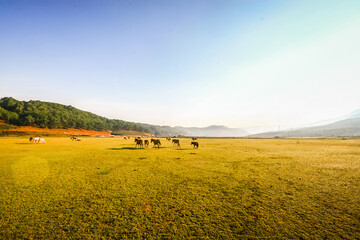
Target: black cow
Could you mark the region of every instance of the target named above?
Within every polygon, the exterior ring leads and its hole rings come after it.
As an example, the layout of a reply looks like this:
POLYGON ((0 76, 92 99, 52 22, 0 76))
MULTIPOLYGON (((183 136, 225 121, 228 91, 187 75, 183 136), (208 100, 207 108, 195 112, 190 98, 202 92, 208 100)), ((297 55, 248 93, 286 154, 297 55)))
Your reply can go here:
POLYGON ((193 141, 192 140, 191 145, 193 145, 193 148, 198 148, 199 146, 198 142, 193 141))

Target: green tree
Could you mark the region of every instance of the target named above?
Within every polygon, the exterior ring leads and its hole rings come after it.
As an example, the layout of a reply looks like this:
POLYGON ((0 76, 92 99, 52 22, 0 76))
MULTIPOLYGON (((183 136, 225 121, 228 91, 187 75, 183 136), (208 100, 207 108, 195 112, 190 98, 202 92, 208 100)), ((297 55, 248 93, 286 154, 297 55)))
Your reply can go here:
POLYGON ((27 115, 25 118, 25 121, 26 125, 30 125, 30 126, 34 125, 35 121, 35 120, 31 115, 27 115))

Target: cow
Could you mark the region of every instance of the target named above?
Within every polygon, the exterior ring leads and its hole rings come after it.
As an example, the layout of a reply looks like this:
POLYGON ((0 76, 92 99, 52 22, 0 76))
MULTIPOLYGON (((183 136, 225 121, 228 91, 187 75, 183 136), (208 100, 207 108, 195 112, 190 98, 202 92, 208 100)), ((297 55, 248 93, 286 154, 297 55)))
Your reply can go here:
POLYGON ((76 140, 74 141, 81 141, 79 137, 72 136, 71 138, 70 136, 70 140, 72 141, 76 140))
POLYGON ((122 137, 126 140, 128 139, 126 136, 122 137))
POLYGON ((169 141, 172 139, 170 137, 166 137, 166 140, 169 141))
POLYGON ((197 138, 193 137, 192 136, 192 140, 197 140, 197 138))
POLYGON ((141 139, 135 138, 135 142, 136 142, 135 148, 137 148, 138 145, 140 147, 138 148, 143 148, 143 140, 141 139))
POLYGON ((147 148, 149 145, 149 140, 144 140, 144 144, 147 148))
POLYGON ((159 139, 151 139, 151 143, 155 144, 154 145, 155 148, 157 146, 159 149, 161 144, 161 143, 159 139))
POLYGON ((180 143, 179 139, 174 139, 172 140, 173 146, 177 146, 180 147, 180 143))
POLYGON ((198 148, 199 146, 198 142, 193 141, 192 140, 191 145, 193 145, 193 148, 198 148))
POLYGON ((45 145, 46 141, 44 138, 36 137, 32 138, 34 137, 30 137, 29 141, 35 143, 44 143, 45 145))

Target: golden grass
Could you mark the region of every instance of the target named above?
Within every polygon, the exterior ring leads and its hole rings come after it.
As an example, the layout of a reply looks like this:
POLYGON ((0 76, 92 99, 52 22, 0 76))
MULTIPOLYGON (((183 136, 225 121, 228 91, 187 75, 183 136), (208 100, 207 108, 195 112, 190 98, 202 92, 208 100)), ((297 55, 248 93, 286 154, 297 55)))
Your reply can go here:
POLYGON ((199 139, 200 149, 192 149, 189 139, 181 139, 181 148, 172 147, 172 143, 162 139, 162 149, 134 149, 134 141, 117 138, 83 138, 81 142, 72 142, 67 138, 47 138, 47 144, 30 144, 27 138, 0 138, 0 239, 30 239, 108 239, 112 238, 145 239, 218 239, 293 238, 316 239, 333 238, 360 239, 360 140, 320 139, 199 139))

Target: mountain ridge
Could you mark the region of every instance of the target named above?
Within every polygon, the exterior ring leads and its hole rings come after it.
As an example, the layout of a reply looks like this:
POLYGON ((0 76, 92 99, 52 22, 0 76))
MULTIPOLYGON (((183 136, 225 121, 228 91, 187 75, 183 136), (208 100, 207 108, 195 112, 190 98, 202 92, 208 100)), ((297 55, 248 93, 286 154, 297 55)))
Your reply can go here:
POLYGON ((256 134, 248 135, 247 137, 271 138, 274 137, 356 137, 360 136, 360 116, 357 118, 357 109, 356 114, 347 114, 347 118, 331 123, 318 126, 314 126, 301 128, 293 130, 268 132, 256 134))

